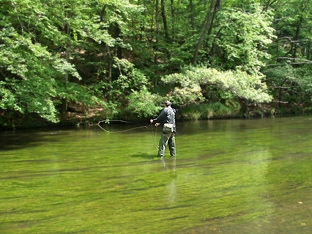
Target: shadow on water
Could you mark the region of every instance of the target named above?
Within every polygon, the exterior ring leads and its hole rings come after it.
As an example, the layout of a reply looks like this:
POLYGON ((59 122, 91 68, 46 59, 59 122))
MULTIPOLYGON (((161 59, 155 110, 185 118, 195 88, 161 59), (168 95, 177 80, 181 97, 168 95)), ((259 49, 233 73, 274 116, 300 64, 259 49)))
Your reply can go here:
POLYGON ((141 158, 150 160, 156 158, 156 156, 154 154, 142 153, 141 152, 136 154, 130 155, 130 157, 137 158, 141 158))
POLYGON ((41 131, 40 132, 33 130, 35 131, 27 130, 15 132, 5 132, 0 134, 0 151, 18 150, 20 149, 39 146, 47 142, 57 142, 60 135, 65 135, 70 133, 68 133, 59 131, 55 129, 49 129, 51 130, 41 131))
MULTIPOLYGON (((82 132, 86 129, 83 127, 79 128, 70 126, 68 127, 49 127, 38 130, 39 129, 21 129, 12 131, 8 131, 0 132, 0 151, 18 150, 26 148, 35 147, 43 145, 47 143, 53 143, 62 141, 65 137, 66 140, 70 140, 70 138, 77 137, 77 134, 71 134, 74 132, 82 132)), ((80 137, 85 137, 82 133, 80 137)))

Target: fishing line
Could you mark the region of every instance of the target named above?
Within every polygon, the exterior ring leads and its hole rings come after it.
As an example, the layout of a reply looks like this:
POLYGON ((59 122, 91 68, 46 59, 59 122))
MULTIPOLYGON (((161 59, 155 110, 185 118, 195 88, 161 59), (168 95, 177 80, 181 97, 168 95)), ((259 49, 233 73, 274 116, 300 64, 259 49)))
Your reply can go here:
POLYGON ((109 122, 119 122, 126 123, 130 123, 132 122, 128 122, 123 120, 103 120, 99 122, 98 121, 97 125, 99 128, 106 132, 114 133, 118 133, 130 131, 136 129, 147 128, 152 125, 150 124, 147 126, 142 126, 131 128, 125 130, 117 131, 113 131, 113 132, 106 129, 100 125, 101 123, 105 122, 105 124, 109 124, 109 122))
POLYGON ((155 132, 153 131, 153 127, 152 129, 152 133, 155 133, 153 134, 154 136, 154 142, 156 150, 158 150, 157 142, 156 138, 157 128, 158 125, 155 124, 155 132))
POLYGON ((154 136, 154 141, 156 150, 158 150, 157 142, 156 138, 157 130, 157 123, 155 126, 155 130, 154 132, 153 127, 151 123, 147 126, 142 126, 131 128, 124 130, 118 131, 114 131, 112 132, 108 130, 101 126, 101 123, 109 124, 109 122, 117 122, 128 123, 132 123, 127 121, 121 120, 102 120, 97 123, 97 126, 102 130, 106 132, 113 133, 120 133, 129 131, 137 129, 146 128, 152 127, 151 128, 152 133, 154 136))

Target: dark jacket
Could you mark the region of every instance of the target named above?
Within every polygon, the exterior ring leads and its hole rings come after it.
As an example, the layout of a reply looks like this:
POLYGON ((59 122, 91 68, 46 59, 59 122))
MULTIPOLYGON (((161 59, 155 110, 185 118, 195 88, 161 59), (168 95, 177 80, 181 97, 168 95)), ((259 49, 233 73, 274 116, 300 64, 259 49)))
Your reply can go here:
POLYGON ((173 124, 173 131, 176 132, 175 115, 176 111, 170 106, 168 106, 163 109, 157 118, 153 119, 154 122, 159 123, 163 123, 161 124, 168 123, 173 124))

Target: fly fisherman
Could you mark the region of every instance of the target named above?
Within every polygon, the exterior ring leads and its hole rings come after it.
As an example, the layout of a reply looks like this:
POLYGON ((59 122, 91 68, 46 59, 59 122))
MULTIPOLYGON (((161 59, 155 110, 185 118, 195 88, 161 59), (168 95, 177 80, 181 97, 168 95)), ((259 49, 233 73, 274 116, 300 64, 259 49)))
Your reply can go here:
POLYGON ((159 148, 157 157, 163 158, 165 150, 167 144, 169 145, 170 155, 175 157, 176 156, 175 135, 176 131, 175 116, 176 111, 171 106, 171 102, 167 100, 166 102, 165 100, 164 106, 165 108, 163 109, 158 117, 154 119, 150 119, 150 123, 156 122, 155 126, 158 126, 159 124, 163 124, 163 126, 161 138, 159 142, 159 148))

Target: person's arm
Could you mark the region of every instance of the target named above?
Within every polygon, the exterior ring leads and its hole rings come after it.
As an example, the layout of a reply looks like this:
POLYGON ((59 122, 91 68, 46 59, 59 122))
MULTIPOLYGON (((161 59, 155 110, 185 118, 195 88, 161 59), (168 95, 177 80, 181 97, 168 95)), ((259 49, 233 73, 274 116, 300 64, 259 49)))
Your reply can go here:
POLYGON ((163 109, 158 117, 154 119, 150 119, 150 123, 157 122, 155 123, 160 123, 164 121, 166 117, 166 113, 164 109, 163 109))

